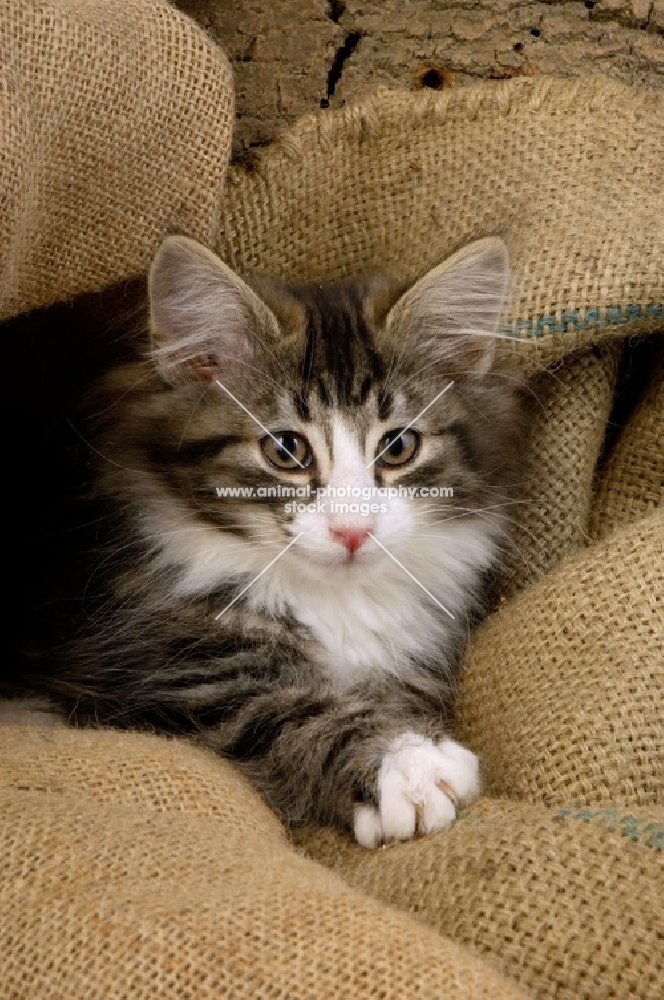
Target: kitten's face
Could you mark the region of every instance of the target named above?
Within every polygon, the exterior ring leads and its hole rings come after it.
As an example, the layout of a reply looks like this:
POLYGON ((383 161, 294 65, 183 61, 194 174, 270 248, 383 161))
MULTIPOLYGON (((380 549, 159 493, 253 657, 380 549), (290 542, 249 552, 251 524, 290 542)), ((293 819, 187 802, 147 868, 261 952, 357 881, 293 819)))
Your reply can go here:
POLYGON ((397 560, 442 544, 452 525, 487 516, 482 510, 497 503, 509 457, 516 402, 514 388, 494 359, 494 338, 506 282, 506 252, 500 240, 486 240, 467 248, 406 291, 380 279, 335 287, 315 286, 290 287, 259 277, 251 289, 200 245, 183 238, 168 238, 157 256, 150 277, 151 322, 155 360, 165 388, 135 418, 155 441, 155 461, 163 467, 164 509, 173 500, 180 518, 191 516, 235 539, 238 562, 249 572, 249 548, 258 571, 296 538, 287 558, 303 576, 315 579, 332 568, 345 575, 372 572, 397 560), (253 490, 252 498, 218 494, 233 489, 253 490))

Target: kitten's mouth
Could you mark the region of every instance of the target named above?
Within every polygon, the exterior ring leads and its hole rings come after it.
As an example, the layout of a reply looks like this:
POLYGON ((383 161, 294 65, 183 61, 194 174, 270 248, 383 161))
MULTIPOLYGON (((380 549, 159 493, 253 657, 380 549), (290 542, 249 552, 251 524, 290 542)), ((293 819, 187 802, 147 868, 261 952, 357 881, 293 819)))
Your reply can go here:
POLYGON ((333 550, 328 547, 326 551, 318 551, 310 554, 310 558, 313 557, 312 561, 320 567, 325 568, 331 571, 342 569, 352 572, 371 565, 376 561, 376 557, 380 555, 380 551, 369 543, 352 552, 336 544, 333 550))
POLYGON ((330 535, 332 539, 346 550, 346 561, 352 560, 359 551, 364 549, 371 537, 369 530, 365 528, 354 528, 338 528, 334 529, 330 528, 330 535))
POLYGON ((338 555, 335 560, 336 564, 348 568, 361 567, 372 565, 381 554, 378 546, 372 543, 372 539, 370 538, 360 546, 352 550, 338 546, 338 555))

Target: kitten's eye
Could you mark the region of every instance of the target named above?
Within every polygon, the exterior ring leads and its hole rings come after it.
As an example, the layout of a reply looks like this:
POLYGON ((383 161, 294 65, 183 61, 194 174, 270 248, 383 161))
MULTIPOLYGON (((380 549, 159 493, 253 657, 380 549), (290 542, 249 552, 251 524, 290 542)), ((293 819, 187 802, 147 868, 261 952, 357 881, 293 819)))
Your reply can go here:
POLYGON ((378 464, 390 467, 399 466, 407 463, 414 457, 418 449, 420 441, 420 436, 416 431, 398 429, 388 433, 383 437, 378 446, 378 464))
POLYGON ((290 431, 275 432, 274 437, 266 436, 261 441, 261 447, 264 455, 271 464, 282 470, 295 471, 305 468, 311 463, 312 455, 311 449, 305 438, 290 431))

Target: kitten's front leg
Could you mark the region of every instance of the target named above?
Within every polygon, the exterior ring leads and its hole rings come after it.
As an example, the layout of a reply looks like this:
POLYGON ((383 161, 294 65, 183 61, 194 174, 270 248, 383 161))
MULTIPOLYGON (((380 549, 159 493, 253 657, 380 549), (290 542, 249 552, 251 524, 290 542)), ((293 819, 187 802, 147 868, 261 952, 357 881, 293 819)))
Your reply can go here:
POLYGON ((363 847, 374 848, 383 842, 411 839, 416 832, 427 834, 442 830, 454 821, 458 806, 466 804, 479 795, 479 772, 478 759, 473 753, 451 739, 443 739, 437 743, 414 732, 407 732, 395 739, 383 758, 378 772, 376 784, 377 806, 359 804, 355 807, 354 836, 363 847))
POLYGON ((426 712, 404 710, 405 693, 399 692, 386 703, 378 698, 280 687, 254 692, 219 727, 202 734, 206 743, 236 761, 259 787, 287 823, 311 821, 336 824, 352 830, 359 843, 369 848, 388 841, 410 839, 416 832, 430 833, 443 829, 455 819, 457 807, 479 795, 478 761, 474 754, 447 738, 441 738, 440 723, 426 712))

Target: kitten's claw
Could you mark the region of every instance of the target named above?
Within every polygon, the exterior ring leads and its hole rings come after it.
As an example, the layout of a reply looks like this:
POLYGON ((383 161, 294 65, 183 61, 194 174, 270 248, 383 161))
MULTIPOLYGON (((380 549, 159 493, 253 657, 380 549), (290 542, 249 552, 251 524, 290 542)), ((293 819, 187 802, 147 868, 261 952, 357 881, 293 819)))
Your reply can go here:
POLYGON ((449 738, 435 744, 425 737, 412 733, 406 733, 395 740, 383 759, 378 777, 379 806, 358 805, 355 810, 354 827, 355 838, 362 846, 371 849, 386 841, 411 839, 416 831, 426 834, 442 830, 454 821, 458 806, 469 802, 479 794, 479 769, 477 756, 449 738))

